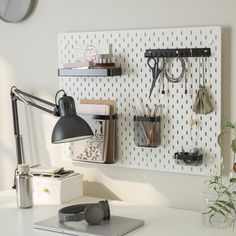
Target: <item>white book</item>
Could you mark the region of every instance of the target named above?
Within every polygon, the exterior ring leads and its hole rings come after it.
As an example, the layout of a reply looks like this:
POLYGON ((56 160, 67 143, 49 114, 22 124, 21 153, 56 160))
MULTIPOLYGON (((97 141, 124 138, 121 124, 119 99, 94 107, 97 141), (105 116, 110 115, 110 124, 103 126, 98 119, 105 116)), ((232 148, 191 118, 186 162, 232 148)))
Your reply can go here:
POLYGON ((77 141, 74 145, 74 151, 75 155, 73 155, 73 160, 79 161, 98 162, 105 163, 106 159, 108 144, 109 124, 109 120, 97 119, 92 119, 83 117, 83 115, 110 115, 110 105, 92 104, 78 104, 77 109, 77 114, 82 116, 90 126, 94 134, 94 136, 84 140, 77 141))

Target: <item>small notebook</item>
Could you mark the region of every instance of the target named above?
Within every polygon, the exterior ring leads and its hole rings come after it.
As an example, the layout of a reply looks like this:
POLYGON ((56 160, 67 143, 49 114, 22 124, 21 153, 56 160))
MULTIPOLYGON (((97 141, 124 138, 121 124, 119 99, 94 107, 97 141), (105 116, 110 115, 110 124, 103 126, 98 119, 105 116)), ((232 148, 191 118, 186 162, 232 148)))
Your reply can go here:
POLYGON ((86 115, 110 115, 110 105, 92 104, 78 104, 77 109, 77 114, 82 116, 87 122, 90 126, 93 131, 94 135, 88 139, 82 140, 77 142, 74 146, 74 151, 75 155, 73 156, 73 160, 81 161, 96 162, 100 162, 104 163, 106 161, 108 141, 109 127, 109 120, 97 119, 86 118, 86 115))
POLYGON ((34 228, 61 233, 72 235, 85 236, 121 236, 126 234, 135 229, 144 225, 144 220, 123 217, 117 216, 112 216, 110 221, 105 221, 98 225, 88 225, 85 221, 75 222, 59 222, 58 215, 54 216, 41 221, 34 224, 34 228))
MULTIPOLYGON (((109 136, 108 143, 107 154, 106 163, 114 163, 116 160, 116 121, 114 120, 110 120, 109 123, 109 136)), ((110 107, 110 115, 115 115, 116 113, 116 101, 114 100, 105 100, 87 99, 80 99, 80 103, 83 104, 98 104, 109 105, 110 107)))

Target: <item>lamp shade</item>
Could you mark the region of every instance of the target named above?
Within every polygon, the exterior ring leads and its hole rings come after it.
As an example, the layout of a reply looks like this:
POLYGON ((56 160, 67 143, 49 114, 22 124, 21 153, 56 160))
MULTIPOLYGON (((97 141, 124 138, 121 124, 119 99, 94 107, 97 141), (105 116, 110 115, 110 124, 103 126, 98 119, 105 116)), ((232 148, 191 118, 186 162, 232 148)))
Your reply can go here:
POLYGON ((60 118, 53 129, 51 141, 55 144, 60 143, 71 142, 80 140, 88 138, 94 135, 90 127, 85 120, 80 117, 76 115, 74 99, 72 97, 64 95, 63 97, 59 99, 58 104, 58 109, 61 117, 60 118))
POLYGON ((53 130, 51 140, 53 144, 60 143, 71 142, 88 138, 93 135, 93 133, 90 127, 85 120, 84 120, 80 117, 76 115, 68 115, 70 116, 66 116, 60 117, 53 130))

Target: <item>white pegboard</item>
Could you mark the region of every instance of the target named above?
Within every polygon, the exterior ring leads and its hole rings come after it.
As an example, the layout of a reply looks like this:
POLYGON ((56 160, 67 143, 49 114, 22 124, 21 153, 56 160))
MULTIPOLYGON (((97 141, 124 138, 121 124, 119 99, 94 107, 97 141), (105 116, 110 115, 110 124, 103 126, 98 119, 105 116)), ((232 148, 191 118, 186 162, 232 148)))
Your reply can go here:
MULTIPOLYGON (((212 172, 220 172, 221 153, 217 141, 217 136, 220 130, 221 124, 221 27, 195 27, 193 28, 183 28, 140 30, 93 32, 65 33, 58 35, 58 46, 59 68, 62 68, 64 63, 72 62, 75 58, 74 53, 75 48, 82 44, 104 44, 102 43, 112 44, 112 50, 116 64, 121 66, 123 75, 115 77, 60 77, 60 87, 64 89, 67 93, 73 96, 78 103, 81 98, 94 99, 113 99, 117 101, 117 112, 118 116, 117 125, 117 154, 118 162, 113 165, 126 167, 148 169, 172 172, 206 175, 212 172), (189 58, 188 79, 188 95, 184 94, 184 83, 174 84, 168 84, 168 94, 164 96, 160 94, 160 88, 158 80, 150 101, 148 98, 152 79, 152 75, 144 57, 145 49, 152 48, 194 48, 196 47, 207 47, 211 48, 212 56, 206 59, 206 66, 205 79, 206 85, 209 89, 214 107, 214 112, 207 115, 203 115, 193 116, 199 121, 199 125, 193 129, 194 144, 190 141, 189 128, 189 121, 192 114, 191 107, 197 92, 199 75, 199 64, 197 58, 189 58), (133 139, 133 112, 131 107, 134 103, 137 97, 143 98, 144 102, 152 105, 161 103, 165 105, 161 122, 162 141, 160 147, 151 149, 139 147, 135 146, 133 139), (202 165, 198 166, 191 166, 177 165, 173 159, 174 152, 180 151, 182 146, 187 150, 194 145, 201 148, 204 155, 204 159, 202 165)), ((70 146, 69 158, 74 155, 73 148, 74 144, 70 146)))

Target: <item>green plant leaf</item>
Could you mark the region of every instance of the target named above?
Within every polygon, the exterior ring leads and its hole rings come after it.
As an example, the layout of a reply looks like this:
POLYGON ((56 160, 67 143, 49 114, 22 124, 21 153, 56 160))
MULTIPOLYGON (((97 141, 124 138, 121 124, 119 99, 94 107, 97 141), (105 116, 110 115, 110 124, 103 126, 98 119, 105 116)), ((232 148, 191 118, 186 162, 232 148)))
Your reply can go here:
POLYGON ((230 209, 227 208, 227 204, 229 203, 223 200, 218 200, 213 204, 219 207, 218 211, 219 210, 223 210, 229 213, 233 213, 231 212, 232 208, 232 205, 230 204, 231 207, 229 207, 230 209))
POLYGON ((233 128, 234 130, 235 126, 230 122, 225 122, 225 123, 222 128, 222 129, 227 128, 233 128))
POLYGON ((234 210, 235 210, 234 204, 230 202, 226 202, 226 204, 225 205, 230 208, 234 210))
POLYGON ((222 192, 224 193, 230 197, 231 197, 231 193, 226 189, 222 192))
POLYGON ((236 139, 233 139, 231 143, 231 148, 234 153, 236 153, 236 139))
POLYGON ((211 225, 212 223, 212 218, 214 217, 215 213, 213 213, 209 216, 209 221, 211 225))
POLYGON ((223 206, 223 205, 217 202, 215 202, 214 205, 220 208, 224 207, 223 206))
POLYGON ((219 213, 225 217, 227 217, 223 211, 222 210, 218 210, 218 214, 219 213))
POLYGON ((217 184, 217 182, 215 181, 209 181, 209 185, 217 184))
POLYGON ((219 210, 213 213, 209 216, 209 221, 211 225, 212 223, 212 218, 218 213, 225 217, 226 219, 227 217, 223 211, 219 210))
POLYGON ((236 183, 236 178, 231 178, 230 181, 232 183, 236 183))
POLYGON ((226 206, 222 206, 222 209, 227 212, 231 214, 232 213, 226 206))
POLYGON ((218 200, 216 201, 224 204, 224 205, 228 203, 227 202, 223 200, 218 200))
MULTIPOLYGON (((234 198, 236 194, 236 190, 233 191, 231 188, 235 183, 236 185, 236 178, 233 178, 224 180, 221 176, 213 175, 209 178, 208 183, 208 188, 215 191, 216 197, 215 202, 214 200, 210 206, 208 206, 209 210, 204 214, 208 214, 210 224, 211 222, 212 224, 212 218, 217 214, 221 215, 226 221, 229 216, 235 217, 234 218, 236 223, 236 205, 234 205, 233 196, 234 198)), ((236 137, 234 141, 235 146, 236 148, 236 137)), ((233 130, 236 131, 236 128, 233 130)))
POLYGON ((201 214, 208 214, 212 212, 212 210, 207 211, 209 212, 204 212, 201 214))
POLYGON ((218 210, 216 207, 210 206, 209 207, 212 211, 217 212, 218 210))

